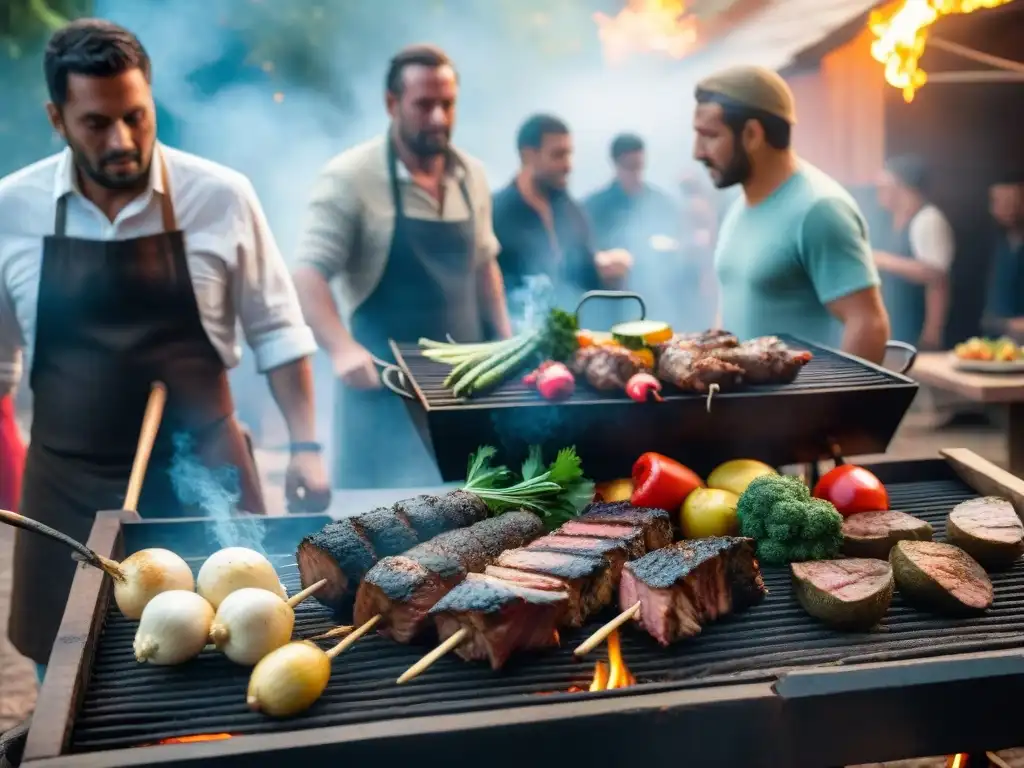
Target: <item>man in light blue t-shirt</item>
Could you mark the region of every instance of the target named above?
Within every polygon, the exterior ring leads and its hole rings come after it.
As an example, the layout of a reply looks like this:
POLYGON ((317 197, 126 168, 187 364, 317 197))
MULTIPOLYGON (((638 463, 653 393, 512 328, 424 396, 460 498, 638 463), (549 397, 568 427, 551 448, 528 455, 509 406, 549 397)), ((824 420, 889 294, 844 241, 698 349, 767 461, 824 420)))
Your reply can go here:
POLYGON ((719 325, 744 338, 785 333, 834 347, 877 363, 882 360, 889 335, 889 321, 879 293, 879 279, 868 240, 866 224, 855 201, 840 185, 818 169, 799 159, 791 147, 791 130, 795 122, 794 100, 788 85, 775 73, 759 67, 734 67, 707 78, 696 87, 695 158, 706 165, 717 188, 742 184, 743 194, 730 208, 722 223, 714 257, 721 293, 719 325))

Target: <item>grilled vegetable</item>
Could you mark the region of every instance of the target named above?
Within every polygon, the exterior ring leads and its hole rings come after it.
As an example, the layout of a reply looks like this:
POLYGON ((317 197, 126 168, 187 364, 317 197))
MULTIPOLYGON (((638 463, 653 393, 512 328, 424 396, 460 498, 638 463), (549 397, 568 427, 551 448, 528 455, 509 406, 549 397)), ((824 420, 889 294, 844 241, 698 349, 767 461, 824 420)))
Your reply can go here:
POLYGON ((661 454, 650 452, 642 455, 633 466, 632 477, 635 489, 630 500, 633 506, 662 509, 673 514, 678 511, 688 495, 695 489, 704 485, 700 477, 683 465, 661 454))
POLYGON ((166 549, 154 548, 137 551, 117 565, 119 577, 114 577, 114 598, 119 609, 126 618, 139 621, 146 606, 156 595, 173 590, 195 591, 195 582, 191 569, 183 559, 166 549))
POLYGON ((648 320, 641 320, 621 323, 614 325, 611 330, 613 339, 623 345, 631 349, 641 349, 671 340, 673 333, 671 328, 667 323, 648 320))
POLYGON ((554 363, 539 373, 536 385, 538 391, 543 398, 549 400, 558 400, 570 397, 575 389, 575 377, 563 363, 554 363))
POLYGON ((206 645, 214 612, 212 606, 203 598, 194 592, 181 590, 171 590, 157 595, 148 603, 143 611, 133 644, 136 660, 159 665, 174 665, 183 663, 197 657, 206 645))
POLYGON ((203 597, 216 609, 231 592, 248 587, 269 590, 284 599, 287 593, 271 563, 265 557, 254 550, 242 547, 229 547, 216 552, 207 559, 200 569, 197 580, 197 592, 203 597))
POLYGON ((646 373, 637 373, 630 378, 626 385, 626 392, 629 397, 635 401, 640 402, 645 402, 652 397, 656 402, 664 400, 660 394, 661 388, 661 384, 653 375, 646 373))
POLYGON ((331 672, 331 657, 312 643, 304 641, 289 643, 269 653, 253 669, 247 691, 246 702, 250 709, 277 717, 285 717, 305 711, 320 698, 328 683, 331 672))
POLYGON ((862 512, 888 510, 889 500, 885 487, 878 478, 866 469, 853 465, 842 465, 836 467, 824 475, 814 487, 813 496, 831 502, 841 514, 845 516, 862 512))
POLYGON ((781 475, 764 475, 752 481, 739 499, 737 510, 742 535, 757 540, 757 557, 763 562, 778 565, 794 562, 833 559, 839 554, 843 539, 841 531, 843 519, 832 504, 824 500, 812 498, 806 485, 797 478, 781 475))

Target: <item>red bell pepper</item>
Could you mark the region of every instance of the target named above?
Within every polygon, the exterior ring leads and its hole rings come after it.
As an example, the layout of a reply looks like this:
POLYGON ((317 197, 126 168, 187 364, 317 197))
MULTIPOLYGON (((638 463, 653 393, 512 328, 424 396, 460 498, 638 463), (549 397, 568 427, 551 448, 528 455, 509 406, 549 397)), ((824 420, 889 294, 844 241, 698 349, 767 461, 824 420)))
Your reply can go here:
POLYGON ((642 455, 633 466, 632 475, 634 490, 630 502, 633 506, 662 509, 676 514, 688 495, 697 488, 704 487, 704 483, 696 473, 678 462, 661 454, 650 452, 642 455))

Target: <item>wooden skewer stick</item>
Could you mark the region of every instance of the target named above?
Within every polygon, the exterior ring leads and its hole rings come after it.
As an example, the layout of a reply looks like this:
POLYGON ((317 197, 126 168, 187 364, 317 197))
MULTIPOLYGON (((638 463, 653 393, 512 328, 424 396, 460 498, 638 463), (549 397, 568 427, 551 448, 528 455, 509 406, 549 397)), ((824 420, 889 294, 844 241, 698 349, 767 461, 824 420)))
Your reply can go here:
POLYGON ((286 601, 292 609, 305 599, 314 593, 327 583, 328 579, 322 579, 298 593, 286 601))
POLYGON ((155 440, 160 426, 167 395, 165 385, 156 381, 152 387, 144 415, 123 508, 136 513, 143 483, 155 440))
POLYGON ((604 625, 595 632, 586 640, 575 649, 574 654, 578 656, 583 656, 590 652, 603 642, 618 628, 639 614, 641 604, 639 601, 628 609, 624 611, 604 625))
POLYGON ((35 520, 31 519, 12 511, 0 509, 0 521, 21 529, 42 535, 52 539, 70 548, 75 559, 103 570, 116 579, 124 580, 118 563, 101 556, 81 543, 61 532, 35 520))
POLYGON ((361 637, 372 629, 381 619, 382 615, 376 615, 350 634, 336 646, 327 652, 328 657, 333 659, 352 645, 361 637))
POLYGON ((355 628, 351 625, 341 625, 323 633, 307 638, 306 639, 310 641, 315 641, 331 639, 338 637, 344 637, 352 633, 355 628))
POLYGON ((470 631, 466 628, 461 628, 440 645, 417 662, 398 678, 397 684, 403 684, 415 678, 425 671, 439 659, 455 648, 468 637, 470 631))

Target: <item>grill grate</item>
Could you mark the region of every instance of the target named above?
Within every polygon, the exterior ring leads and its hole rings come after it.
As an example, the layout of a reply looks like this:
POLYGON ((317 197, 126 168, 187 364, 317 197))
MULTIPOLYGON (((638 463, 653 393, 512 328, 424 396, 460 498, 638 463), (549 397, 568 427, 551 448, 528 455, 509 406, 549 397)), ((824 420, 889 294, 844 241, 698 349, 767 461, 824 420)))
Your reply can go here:
MULTIPOLYGON (((395 686, 394 679, 425 652, 423 648, 399 646, 377 637, 364 638, 334 662, 332 679, 322 699, 305 714, 291 720, 271 721, 247 710, 244 701, 249 672, 210 652, 183 667, 163 668, 136 664, 132 655, 133 625, 112 608, 97 649, 92 676, 72 732, 72 752, 139 746, 168 738, 205 733, 243 734, 311 728, 417 716, 430 716, 522 705, 530 694, 549 693, 548 700, 570 700, 579 696, 625 696, 667 688, 696 687, 770 678, 783 668, 815 664, 889 661, 972 651, 996 650, 1024 644, 1024 564, 994 576, 995 604, 984 617, 951 621, 920 613, 904 605, 897 595, 881 629, 868 633, 840 633, 826 629, 800 610, 788 585, 787 569, 765 569, 765 580, 771 592, 765 602, 746 613, 707 627, 701 636, 664 651, 641 633, 629 628, 622 634, 625 659, 641 683, 632 689, 597 694, 567 693, 569 686, 587 683, 597 654, 583 663, 573 660, 571 649, 601 622, 566 635, 560 651, 517 660, 499 674, 452 657, 442 659, 421 678, 405 686, 395 686)), ((940 541, 944 534, 944 518, 954 504, 978 495, 950 475, 949 479, 888 484, 892 506, 930 521, 940 541)), ((333 625, 328 612, 311 600, 297 610, 296 637, 309 637, 333 625)), ((299 586, 293 558, 274 558, 291 593, 299 586)))
MULTIPOLYGON (((746 390, 717 396, 739 397, 755 395, 816 391, 838 391, 897 385, 912 385, 905 378, 878 368, 874 368, 828 349, 786 336, 780 337, 795 350, 809 350, 815 357, 802 369, 793 384, 752 387, 746 390)), ((458 408, 470 403, 479 406, 525 405, 542 405, 547 404, 532 390, 521 383, 518 378, 504 384, 492 392, 467 399, 454 397, 442 384, 451 367, 424 357, 416 345, 396 344, 400 362, 419 388, 428 410, 440 410, 458 408)), ((566 403, 589 404, 627 399, 626 394, 617 392, 600 392, 581 386, 566 403)), ((702 397, 701 395, 683 394, 670 388, 664 393, 668 400, 688 400, 702 397)))

